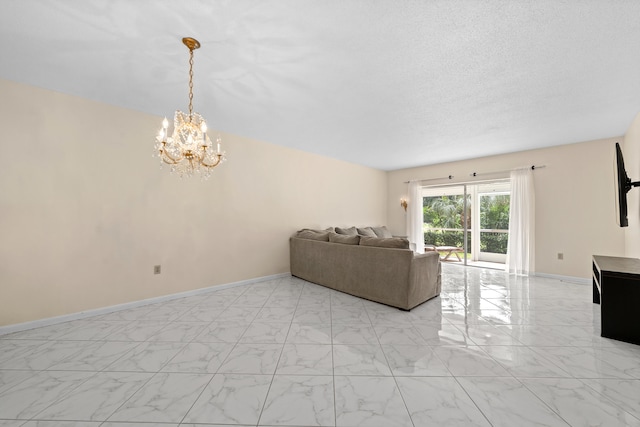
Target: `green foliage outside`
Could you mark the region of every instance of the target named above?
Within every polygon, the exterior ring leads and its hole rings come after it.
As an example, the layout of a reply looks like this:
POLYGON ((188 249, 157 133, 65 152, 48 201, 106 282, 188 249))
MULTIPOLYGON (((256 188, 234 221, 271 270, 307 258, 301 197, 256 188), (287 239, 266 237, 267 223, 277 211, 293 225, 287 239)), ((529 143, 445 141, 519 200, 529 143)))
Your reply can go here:
POLYGON ((503 254, 507 254, 508 237, 508 233, 493 233, 483 232, 480 237, 481 243, 481 250, 484 252, 503 254))
POLYGON ((497 229, 508 230, 509 220, 509 213, 510 195, 482 195, 480 198, 480 215, 481 229, 497 229))
MULTIPOLYGON (((464 247, 463 221, 464 199, 463 195, 450 195, 452 196, 424 197, 423 202, 424 239, 426 244, 438 246, 449 246, 464 247), (436 230, 441 228, 455 229, 457 230, 436 230)), ((481 208, 480 213, 481 229, 491 229, 508 230, 509 212, 509 195, 485 195, 480 197, 481 208)), ((506 254, 508 233, 498 233, 482 232, 480 245, 483 252, 488 252, 506 254)), ((466 217, 467 227, 471 228, 471 203, 470 196, 467 196, 467 213, 466 217)), ((468 233, 468 248, 470 248, 471 233, 468 233)))
MULTIPOLYGON (((439 246, 453 246, 463 248, 464 235, 463 231, 450 231, 433 230, 424 232, 425 244, 439 246)), ((467 236, 468 244, 467 248, 470 248, 471 240, 471 235, 469 232, 467 236)))
MULTIPOLYGON (((423 215, 425 244, 429 244, 437 246, 449 246, 464 247, 463 240, 464 239, 463 226, 464 197, 461 195, 450 195, 452 196, 423 197, 423 215), (454 231, 432 230, 436 228, 460 229, 454 231)), ((466 218, 470 218, 470 210, 468 209, 466 218)), ((467 205, 470 206, 470 198, 467 197, 467 205)))
MULTIPOLYGON (((464 201, 462 195, 451 195, 453 196, 423 197, 423 221, 427 226, 427 228, 463 228, 462 217, 463 217, 464 201)), ((468 195, 467 200, 467 205, 470 206, 470 198, 468 195)), ((470 217, 470 209, 468 209, 467 217, 470 217)))
MULTIPOLYGON (((480 199, 481 206, 480 213, 481 229, 491 229, 508 230, 510 195, 483 195, 480 199)), ((482 232, 480 245, 483 252, 506 254, 508 241, 508 233, 496 233, 482 232)))

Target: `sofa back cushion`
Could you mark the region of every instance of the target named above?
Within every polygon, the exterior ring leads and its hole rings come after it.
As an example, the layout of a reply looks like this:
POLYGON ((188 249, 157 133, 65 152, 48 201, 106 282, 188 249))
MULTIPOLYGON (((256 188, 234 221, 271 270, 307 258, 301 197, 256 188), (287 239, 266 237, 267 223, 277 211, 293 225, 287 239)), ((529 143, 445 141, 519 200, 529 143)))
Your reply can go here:
POLYGON ((331 242, 352 245, 358 245, 360 241, 360 236, 356 235, 345 235, 334 233, 329 233, 329 241, 331 242))
POLYGON ((304 239, 324 241, 329 241, 329 231, 319 230, 304 229, 297 232, 295 237, 304 239))
POLYGON ((371 228, 377 237, 382 238, 389 238, 393 237, 391 233, 387 228, 386 226, 383 226, 379 227, 371 227, 371 228))
POLYGON ((372 246, 390 248, 405 249, 409 249, 409 243, 407 239, 403 238, 384 238, 370 237, 362 236, 360 239, 360 245, 365 246, 372 246))
POLYGON ((357 228, 357 233, 362 236, 373 237, 378 237, 372 229, 371 227, 367 227, 363 228, 357 228))
POLYGON ((335 231, 337 234, 348 235, 357 235, 358 233, 355 226, 352 226, 354 227, 346 228, 335 227, 335 231))

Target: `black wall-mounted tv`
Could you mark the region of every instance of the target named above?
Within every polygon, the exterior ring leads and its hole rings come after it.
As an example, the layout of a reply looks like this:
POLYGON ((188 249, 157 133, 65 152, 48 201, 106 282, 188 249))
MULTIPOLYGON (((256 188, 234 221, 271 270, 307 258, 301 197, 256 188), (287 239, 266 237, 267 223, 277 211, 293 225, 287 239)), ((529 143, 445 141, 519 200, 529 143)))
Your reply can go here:
POLYGON ((627 193, 634 187, 640 186, 640 181, 632 182, 628 176, 625 169, 623 155, 619 143, 616 143, 616 188, 617 190, 616 205, 618 216, 618 222, 620 227, 628 227, 628 220, 627 216, 628 212, 627 203, 627 193))

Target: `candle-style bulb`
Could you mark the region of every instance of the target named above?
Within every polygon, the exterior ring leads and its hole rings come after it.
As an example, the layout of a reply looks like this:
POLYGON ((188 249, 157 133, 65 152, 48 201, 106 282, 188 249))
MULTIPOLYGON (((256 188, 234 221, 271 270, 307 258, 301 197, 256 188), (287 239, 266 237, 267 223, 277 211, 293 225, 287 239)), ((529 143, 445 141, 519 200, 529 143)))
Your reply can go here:
POLYGON ((203 145, 206 145, 206 140, 207 136, 206 134, 207 130, 207 126, 205 122, 203 121, 200 128, 201 128, 202 134, 202 141, 203 145))
POLYGON ((165 131, 168 127, 168 121, 166 117, 163 119, 162 126, 164 130, 165 128, 165 131))

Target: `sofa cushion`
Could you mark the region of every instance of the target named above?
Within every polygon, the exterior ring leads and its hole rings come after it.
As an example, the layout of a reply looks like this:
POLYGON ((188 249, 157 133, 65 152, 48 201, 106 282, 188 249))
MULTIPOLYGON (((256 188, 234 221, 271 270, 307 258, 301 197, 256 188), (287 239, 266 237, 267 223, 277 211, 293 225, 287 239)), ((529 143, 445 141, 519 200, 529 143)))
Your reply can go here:
POLYGON ((360 236, 356 235, 343 235, 335 233, 329 233, 329 241, 331 242, 345 244, 354 245, 358 245, 360 241, 360 236))
POLYGON ((354 227, 346 228, 335 227, 335 231, 337 234, 348 235, 357 235, 358 233, 355 226, 352 226, 354 227))
POLYGON ((387 228, 386 226, 383 226, 379 227, 371 227, 371 228, 377 237, 382 238, 389 238, 393 237, 391 233, 387 228))
POLYGON ((403 238, 384 238, 370 237, 362 236, 360 239, 360 245, 365 246, 372 246, 390 248, 409 249, 409 243, 407 239, 403 238))
POLYGON ((362 236, 373 237, 378 237, 372 229, 371 227, 367 227, 363 228, 357 228, 357 233, 362 236))
POLYGON ((324 230, 318 230, 304 229, 297 232, 296 237, 304 239, 324 241, 329 241, 329 232, 324 230))

